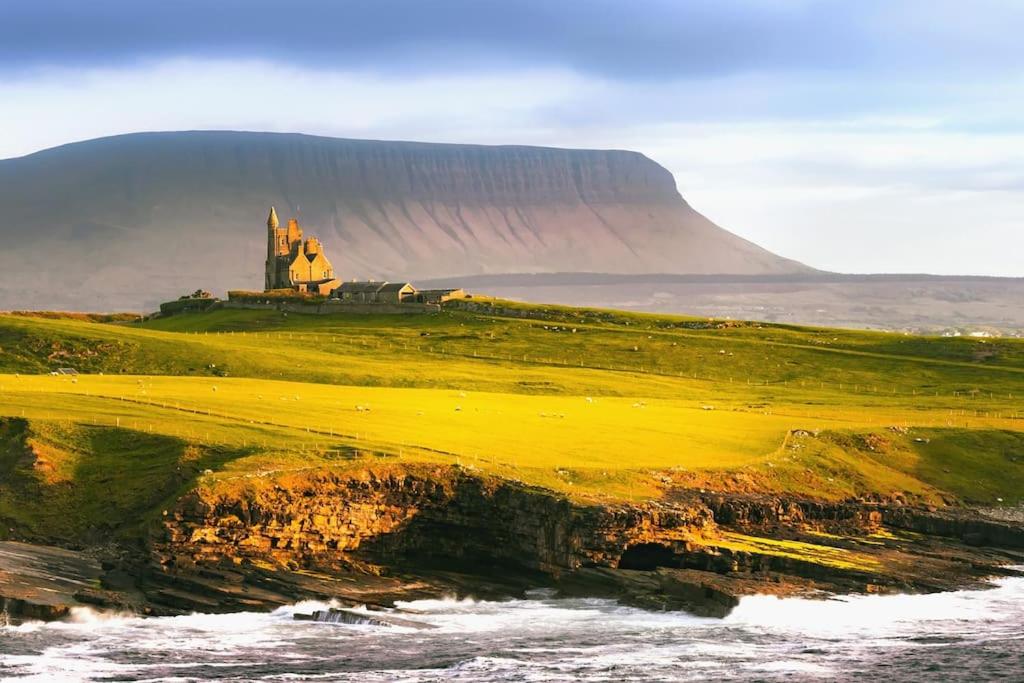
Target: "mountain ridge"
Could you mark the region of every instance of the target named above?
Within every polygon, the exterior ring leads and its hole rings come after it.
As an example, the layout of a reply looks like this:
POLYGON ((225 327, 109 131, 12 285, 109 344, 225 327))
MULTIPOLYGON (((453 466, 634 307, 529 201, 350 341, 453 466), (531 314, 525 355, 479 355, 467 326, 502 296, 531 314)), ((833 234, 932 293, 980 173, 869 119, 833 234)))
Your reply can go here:
POLYGON ((777 256, 716 226, 682 199, 671 173, 639 152, 341 139, 301 134, 224 131, 129 133, 73 143, 0 162, 0 203, 8 220, 0 229, 8 242, 24 246, 0 256, 0 266, 9 277, 0 290, 0 307, 139 308, 199 287, 216 290, 259 287, 265 248, 264 219, 269 204, 299 219, 307 233, 321 238, 339 276, 420 279, 467 274, 576 271, 765 274, 806 273, 811 268, 777 256), (37 282, 42 271, 53 286, 49 292, 37 282))

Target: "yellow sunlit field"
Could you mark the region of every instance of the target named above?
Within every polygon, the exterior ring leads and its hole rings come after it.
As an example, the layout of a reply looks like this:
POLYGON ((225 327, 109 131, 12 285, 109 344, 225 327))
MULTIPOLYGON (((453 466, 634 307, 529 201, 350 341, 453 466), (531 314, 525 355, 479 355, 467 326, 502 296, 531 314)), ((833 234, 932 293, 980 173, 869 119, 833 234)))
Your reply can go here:
POLYGON ((756 461, 779 447, 788 429, 799 421, 787 416, 702 409, 685 400, 552 395, 532 395, 428 389, 337 386, 236 378, 121 377, 99 376, 60 377, 7 375, 0 378, 5 412, 18 405, 31 418, 59 418, 140 429, 183 438, 198 438, 234 446, 248 440, 284 449, 294 442, 328 444, 334 441, 365 444, 389 453, 420 451, 468 459, 506 462, 528 467, 557 466, 615 468, 658 468, 678 465, 728 468, 756 461))
MULTIPOLYGON (((112 323, 58 316, 1 316, 0 414, 34 424, 41 442, 52 427, 73 450, 94 448, 65 435, 75 428, 121 430, 229 452, 202 476, 204 482, 310 468, 345 468, 381 462, 429 462, 459 465, 592 499, 661 497, 674 485, 796 492, 830 498, 899 491, 926 497, 949 495, 976 499, 1019 498, 1024 488, 1024 463, 1011 454, 1024 451, 1019 395, 1024 393, 1024 345, 1015 340, 957 340, 536 307, 527 319, 464 311, 418 316, 285 316, 276 311, 223 310, 139 323, 112 323), (63 365, 76 368, 78 375, 50 375, 63 365)), ((109 466, 132 469, 132 461, 108 461, 109 466)))

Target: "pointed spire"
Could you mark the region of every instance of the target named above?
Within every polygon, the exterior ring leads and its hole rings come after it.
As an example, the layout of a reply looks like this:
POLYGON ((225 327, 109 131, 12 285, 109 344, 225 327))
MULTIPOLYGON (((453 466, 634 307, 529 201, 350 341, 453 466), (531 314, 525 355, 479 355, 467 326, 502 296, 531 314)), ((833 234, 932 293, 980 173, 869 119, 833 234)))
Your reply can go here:
POLYGON ((279 222, 275 207, 271 206, 269 214, 267 221, 268 228, 275 229, 279 227, 279 222))

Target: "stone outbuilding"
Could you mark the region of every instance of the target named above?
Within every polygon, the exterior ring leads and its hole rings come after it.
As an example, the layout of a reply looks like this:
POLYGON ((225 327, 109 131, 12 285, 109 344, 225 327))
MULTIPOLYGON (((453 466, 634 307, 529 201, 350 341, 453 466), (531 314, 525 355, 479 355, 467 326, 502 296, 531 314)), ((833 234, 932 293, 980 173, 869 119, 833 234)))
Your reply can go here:
POLYGON ((439 304, 449 300, 467 298, 466 292, 460 288, 449 288, 447 289, 428 289, 418 290, 417 295, 418 300, 427 303, 439 304))
POLYGON ((375 303, 377 300, 377 292, 387 283, 372 281, 346 281, 339 284, 333 291, 332 296, 345 302, 358 303, 375 303))

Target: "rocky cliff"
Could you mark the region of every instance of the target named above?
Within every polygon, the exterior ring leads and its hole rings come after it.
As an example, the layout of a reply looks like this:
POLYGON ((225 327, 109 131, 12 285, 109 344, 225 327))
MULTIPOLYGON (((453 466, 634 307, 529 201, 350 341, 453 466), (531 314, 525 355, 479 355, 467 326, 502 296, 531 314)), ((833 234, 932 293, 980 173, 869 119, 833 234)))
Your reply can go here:
POLYGON ((451 467, 408 467, 399 469, 365 470, 340 474, 325 471, 283 481, 251 483, 242 493, 199 489, 184 497, 164 520, 160 542, 177 553, 183 551, 193 560, 252 552, 281 561, 344 557, 388 565, 439 565, 477 570, 500 566, 508 570, 556 574, 588 566, 616 566, 627 545, 659 539, 679 539, 714 526, 711 510, 702 505, 664 506, 653 502, 641 505, 582 505, 542 489, 535 489, 504 480, 475 476, 451 467))
POLYGON ((554 492, 453 467, 434 465, 382 465, 363 468, 313 469, 275 475, 213 478, 186 492, 152 522, 147 542, 88 546, 77 551, 0 541, 0 619, 60 618, 82 605, 155 614, 269 609, 304 598, 335 599, 342 604, 369 604, 385 610, 397 601, 444 595, 486 597, 521 596, 529 588, 551 587, 566 595, 607 596, 650 609, 680 609, 703 615, 724 616, 748 594, 809 595, 855 592, 935 591, 984 586, 989 576, 1021 574, 1005 566, 1024 563, 1024 528, 954 507, 941 510, 865 501, 830 502, 765 495, 724 494, 679 488, 662 501, 605 503, 575 501, 554 492))
POLYGON ((266 207, 274 203, 282 216, 297 215, 308 232, 320 236, 339 276, 414 279, 480 273, 555 272, 773 274, 807 272, 807 267, 774 255, 714 225, 682 200, 669 171, 636 152, 347 140, 287 134, 219 132, 184 132, 125 135, 72 144, 0 163, 0 232, 7 246, 0 255, 0 308, 29 307, 96 309, 152 307, 156 302, 201 287, 218 290, 261 286, 266 207))
POLYGON ((811 594, 822 592, 932 591, 977 584, 1021 558, 1024 536, 1020 527, 953 510, 942 513, 861 502, 833 502, 681 491, 668 502, 585 504, 548 491, 443 466, 406 466, 342 472, 317 471, 276 479, 251 479, 240 489, 235 486, 199 487, 184 497, 164 517, 152 540, 155 562, 146 579, 146 592, 156 609, 238 609, 258 597, 233 588, 242 582, 278 593, 265 599, 271 604, 300 596, 340 597, 386 604, 409 593, 515 594, 530 586, 553 585, 567 594, 612 596, 643 607, 686 610, 705 615, 725 615, 746 593, 811 594), (322 583, 310 590, 295 579, 315 571, 348 584, 343 590, 322 583))

